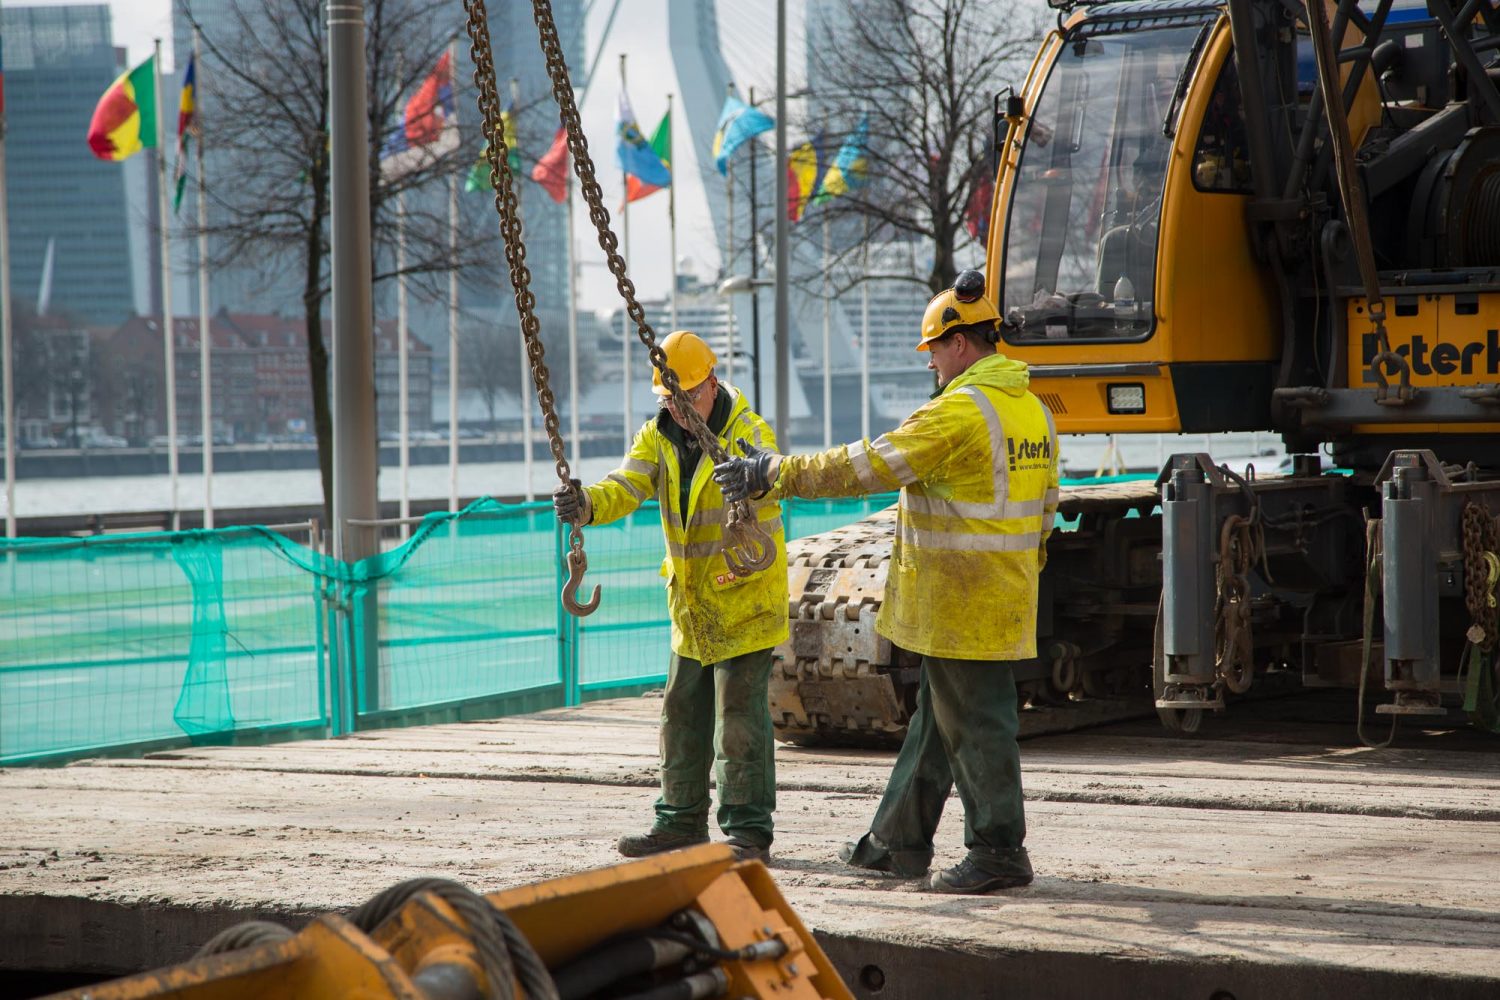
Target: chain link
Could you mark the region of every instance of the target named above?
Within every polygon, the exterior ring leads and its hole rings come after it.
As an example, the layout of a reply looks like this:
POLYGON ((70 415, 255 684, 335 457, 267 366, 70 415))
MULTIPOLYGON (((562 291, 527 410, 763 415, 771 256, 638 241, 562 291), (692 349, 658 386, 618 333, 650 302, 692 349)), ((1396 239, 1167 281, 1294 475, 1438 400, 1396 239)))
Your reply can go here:
MULTIPOLYGON (((567 138, 581 192, 627 313, 678 412, 687 422, 686 429, 715 465, 725 462, 729 455, 684 392, 674 371, 670 368, 639 303, 614 234, 581 123, 565 59, 548 0, 532 0, 533 13, 553 93, 567 138)), ((724 555, 729 568, 738 575, 747 575, 771 566, 777 550, 758 522, 757 514, 748 500, 730 504, 724 535, 724 555)), ((465 0, 482 6, 484 0, 465 0)))
MULTIPOLYGON (((545 358, 545 349, 539 335, 540 324, 535 312, 536 299, 529 286, 531 281, 517 196, 508 161, 484 0, 464 0, 471 54, 475 67, 474 77, 483 124, 490 175, 509 270, 529 365, 558 478, 565 488, 576 491, 566 454, 545 358)), ((567 560, 570 574, 562 593, 562 603, 569 612, 582 618, 597 609, 601 595, 597 584, 589 600, 581 603, 575 598, 588 564, 580 524, 570 524, 567 560)))
POLYGON ((1250 615, 1250 591, 1248 574, 1258 552, 1251 518, 1231 514, 1221 525, 1215 609, 1216 635, 1216 674, 1229 691, 1240 695, 1249 689, 1253 679, 1253 648, 1250 615))
POLYGON ((1491 574, 1491 566, 1500 548, 1500 527, 1484 505, 1468 502, 1463 509, 1462 522, 1463 551, 1465 568, 1465 603, 1471 619, 1467 637, 1485 653, 1492 651, 1500 637, 1500 610, 1496 606, 1494 591, 1495 581, 1491 574))

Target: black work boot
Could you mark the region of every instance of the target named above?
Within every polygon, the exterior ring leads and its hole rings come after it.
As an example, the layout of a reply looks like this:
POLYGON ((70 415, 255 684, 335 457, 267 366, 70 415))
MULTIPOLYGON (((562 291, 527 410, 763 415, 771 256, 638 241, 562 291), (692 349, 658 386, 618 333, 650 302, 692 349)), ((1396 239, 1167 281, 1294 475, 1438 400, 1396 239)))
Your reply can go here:
POLYGON ((891 851, 872 834, 868 834, 859 841, 847 843, 840 848, 838 855, 841 861, 850 866, 892 875, 901 878, 920 878, 926 875, 930 866, 930 856, 916 852, 891 851))
POLYGON ((644 834, 630 834, 621 836, 617 842, 617 849, 620 854, 629 858, 639 858, 709 842, 709 838, 706 831, 689 835, 675 833, 658 829, 654 829, 644 834))
POLYGON ((764 864, 769 863, 770 853, 769 845, 765 846, 759 846, 737 836, 732 836, 727 839, 726 843, 733 851, 737 861, 757 860, 764 864))
POLYGON ((1031 884, 1034 876, 1025 848, 1018 848, 1012 851, 983 856, 977 862, 973 852, 957 865, 932 875, 929 885, 930 891, 954 894, 984 894, 1003 889, 1022 887, 1031 884))

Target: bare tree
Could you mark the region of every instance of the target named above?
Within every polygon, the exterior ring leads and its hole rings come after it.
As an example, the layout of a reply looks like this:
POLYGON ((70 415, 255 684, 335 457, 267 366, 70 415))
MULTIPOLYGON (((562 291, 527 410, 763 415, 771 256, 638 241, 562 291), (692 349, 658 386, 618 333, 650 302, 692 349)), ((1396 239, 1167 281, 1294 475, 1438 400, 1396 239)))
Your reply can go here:
MULTIPOLYGON (((324 0, 228 0, 229 14, 214 21, 230 28, 213 31, 199 24, 193 8, 206 0, 186 0, 187 19, 200 30, 207 63, 197 76, 204 93, 204 120, 219 182, 210 186, 214 265, 256 261, 264 273, 299 274, 325 513, 332 507, 332 468, 329 354, 323 333, 323 303, 329 292, 329 215, 330 211, 328 46, 324 0)), ((450 250, 445 183, 475 161, 482 129, 472 125, 457 149, 433 156, 397 177, 382 176, 379 156, 389 137, 400 127, 403 107, 455 37, 454 0, 366 0, 366 48, 369 91, 370 203, 374 280, 378 283, 395 277, 396 201, 404 197, 406 261, 400 272, 410 277, 417 294, 440 295, 438 276, 494 259, 495 225, 462 227, 456 250, 450 250)))
POLYGON ((825 154, 832 157, 863 120, 868 122, 868 183, 818 206, 849 237, 840 241, 846 252, 859 249, 856 226, 912 238, 932 248, 932 262, 925 281, 934 294, 951 285, 957 274, 955 251, 971 238, 965 231, 966 212, 993 174, 991 114, 993 95, 1005 84, 1016 84, 1040 38, 1045 20, 1040 10, 1017 4, 1004 11, 983 0, 851 0, 844 9, 827 4, 826 36, 814 49, 809 72, 816 85, 809 97, 809 132, 835 125, 839 132, 824 131, 825 154))
MULTIPOLYGON (((460 377, 462 386, 478 394, 486 409, 491 429, 495 427, 497 409, 503 399, 520 400, 521 354, 518 328, 514 325, 500 325, 474 320, 460 326, 460 351, 464 361, 460 377)), ((558 400, 559 407, 565 411, 572 391, 566 338, 550 327, 542 327, 541 335, 550 374, 549 383, 558 400)), ((580 345, 578 364, 580 382, 586 386, 593 382, 598 363, 596 354, 580 345)))

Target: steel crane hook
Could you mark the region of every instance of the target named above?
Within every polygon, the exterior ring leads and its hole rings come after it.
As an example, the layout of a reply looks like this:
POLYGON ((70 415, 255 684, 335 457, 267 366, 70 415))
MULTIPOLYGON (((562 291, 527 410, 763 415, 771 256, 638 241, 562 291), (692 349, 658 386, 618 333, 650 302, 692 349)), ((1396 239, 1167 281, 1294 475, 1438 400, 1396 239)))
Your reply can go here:
POLYGON ((594 612, 600 604, 601 589, 599 585, 595 585, 591 596, 584 604, 578 601, 577 595, 588 567, 588 560, 583 548, 582 531, 576 524, 571 527, 567 560, 569 576, 561 591, 561 601, 565 609, 576 617, 585 617, 594 612))
POLYGON ((723 549, 723 554, 727 565, 736 576, 748 576, 771 567, 775 560, 775 548, 770 537, 760 526, 754 511, 744 500, 731 504, 723 549))

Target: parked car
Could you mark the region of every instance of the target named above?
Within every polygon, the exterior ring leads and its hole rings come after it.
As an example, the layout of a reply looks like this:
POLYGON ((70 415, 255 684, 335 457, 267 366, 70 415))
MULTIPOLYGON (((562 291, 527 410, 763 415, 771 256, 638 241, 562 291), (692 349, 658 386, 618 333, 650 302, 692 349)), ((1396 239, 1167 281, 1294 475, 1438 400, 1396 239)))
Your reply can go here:
POLYGON ((79 435, 79 446, 85 448, 125 448, 130 445, 125 438, 109 433, 102 428, 96 426, 84 429, 79 435))

